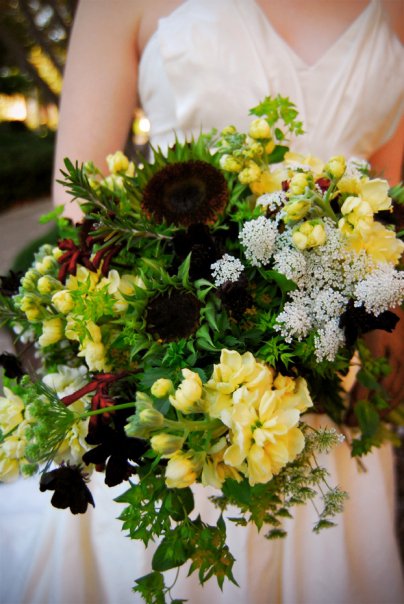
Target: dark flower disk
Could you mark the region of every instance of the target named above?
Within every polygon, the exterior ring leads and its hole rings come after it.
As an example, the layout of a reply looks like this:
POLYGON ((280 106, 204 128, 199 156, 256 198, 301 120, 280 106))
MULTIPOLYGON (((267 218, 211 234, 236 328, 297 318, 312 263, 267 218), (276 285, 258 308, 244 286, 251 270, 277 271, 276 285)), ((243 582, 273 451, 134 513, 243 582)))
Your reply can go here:
POLYGON ((174 234, 173 239, 173 243, 178 265, 185 260, 187 256, 191 253, 191 257, 189 273, 190 278, 194 281, 202 278, 211 279, 211 265, 221 257, 224 253, 223 248, 211 234, 208 226, 203 224, 193 224, 188 227, 187 232, 181 231, 174 234))
POLYGON ((85 513, 89 504, 94 505, 94 501, 90 491, 86 484, 86 480, 79 466, 62 465, 62 466, 54 470, 42 474, 40 482, 40 491, 52 490, 54 493, 51 500, 52 505, 59 509, 65 509, 69 507, 73 514, 85 513))
POLYGON ((195 332, 199 325, 200 309, 200 303, 196 297, 192 294, 182 290, 172 289, 157 295, 151 299, 148 305, 146 321, 147 325, 147 331, 157 338, 166 341, 174 341, 183 338, 188 338, 195 332))
POLYGON ((245 275, 242 275, 237 282, 226 282, 220 287, 218 293, 223 305, 228 311, 231 316, 238 320, 242 319, 246 310, 253 305, 253 301, 252 297, 248 291, 248 282, 245 275))
POLYGON ((15 379, 20 380, 25 373, 26 373, 23 367, 21 362, 18 357, 12 354, 7 352, 3 352, 0 356, 0 366, 3 367, 5 376, 11 379, 15 379))
POLYGON ((196 223, 213 223, 217 217, 224 209, 227 204, 229 196, 226 180, 220 171, 208 163, 200 160, 185 161, 167 165, 153 175, 147 184, 143 192, 142 204, 144 211, 158 223, 166 222, 170 224, 186 226, 196 223))

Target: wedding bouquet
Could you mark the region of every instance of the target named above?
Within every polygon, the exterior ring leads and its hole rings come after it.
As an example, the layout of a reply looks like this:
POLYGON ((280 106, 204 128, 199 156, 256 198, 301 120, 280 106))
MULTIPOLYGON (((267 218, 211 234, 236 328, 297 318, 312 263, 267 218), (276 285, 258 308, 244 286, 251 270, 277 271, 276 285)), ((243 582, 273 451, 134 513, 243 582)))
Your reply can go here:
POLYGON ((346 494, 328 481, 315 456, 337 446, 349 446, 358 458, 395 435, 392 425, 400 422, 400 409, 393 409, 380 380, 390 371, 385 358, 373 358, 360 336, 373 329, 392 331, 398 318, 389 309, 402 303, 404 282, 397 267, 404 245, 396 235, 388 182, 370 176, 370 167, 363 161, 336 156, 325 163, 314 157, 297 155, 288 150, 288 138, 303 132, 295 107, 286 97, 267 98, 250 112, 254 118, 247 134, 230 127, 186 142, 177 141, 166 153, 154 148, 152 160, 135 167, 120 151, 108 157, 110 174, 105 178, 91 162, 81 166, 65 160, 64 184, 74 198, 83 200, 84 219, 75 227, 59 217, 61 235, 57 248, 46 244, 37 251, 32 267, 15 283, 15 276, 2 277, 2 318, 26 345, 33 342, 41 367, 26 374, 19 359, 2 354, 5 388, 0 403, 0 479, 5 481, 40 471, 40 491, 53 491, 52 504, 78 514, 95 504, 87 482, 92 471, 103 471, 108 487, 127 481, 128 489, 116 500, 125 506, 119 518, 132 539, 158 542, 150 574, 137 580, 135 589, 148 602, 164 602, 170 591, 164 584, 163 572, 190 562, 190 572, 198 572, 201 585, 214 575, 221 587, 225 578, 235 582, 232 572, 234 559, 226 544, 226 513, 231 505, 231 522, 244 526, 252 522, 270 538, 283 537, 282 519, 291 516, 292 506, 313 501, 319 513, 315 531, 333 525, 333 517, 341 511, 346 494), (194 508, 193 484, 215 488, 212 499, 218 510, 218 523, 209 526, 194 508), (367 400, 352 402, 344 389, 344 378, 356 362, 358 381, 370 389, 367 400), (313 412, 330 416, 323 429, 314 429, 309 418, 313 412))

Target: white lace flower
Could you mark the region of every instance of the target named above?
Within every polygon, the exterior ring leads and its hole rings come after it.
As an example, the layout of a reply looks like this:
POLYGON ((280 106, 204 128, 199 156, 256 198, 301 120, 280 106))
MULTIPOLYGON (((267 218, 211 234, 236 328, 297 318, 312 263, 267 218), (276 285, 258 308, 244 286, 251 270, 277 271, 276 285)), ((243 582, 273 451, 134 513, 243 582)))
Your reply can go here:
POLYGON ((269 219, 264 216, 260 216, 259 218, 246 222, 243 227, 239 235, 239 238, 244 248, 245 255, 252 265, 259 267, 268 264, 273 252, 278 231, 276 225, 269 219))
POLYGON ((244 266, 240 260, 228 254, 224 254, 223 257, 211 265, 211 269, 215 284, 218 287, 229 281, 233 282, 237 282, 244 269, 244 266))
POLYGON ((355 286, 354 294, 356 299, 355 306, 359 306, 364 305, 367 311, 377 316, 391 307, 399 306, 403 300, 404 296, 404 273, 400 273, 390 265, 386 264, 380 264, 378 268, 369 274, 355 286))

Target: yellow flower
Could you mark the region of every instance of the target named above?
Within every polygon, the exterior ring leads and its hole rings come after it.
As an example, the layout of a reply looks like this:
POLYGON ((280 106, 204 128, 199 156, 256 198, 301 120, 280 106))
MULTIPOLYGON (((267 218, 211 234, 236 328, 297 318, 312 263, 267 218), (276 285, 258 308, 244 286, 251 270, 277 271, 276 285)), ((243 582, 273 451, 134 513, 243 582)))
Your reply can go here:
POLYGON ((34 322, 40 318, 41 312, 40 308, 35 298, 31 297, 31 295, 26 295, 21 299, 20 306, 21 309, 25 314, 29 322, 34 322))
POLYGON ((392 201, 388 195, 389 185, 387 181, 383 179, 376 178, 371 180, 362 180, 360 183, 360 196, 369 204, 373 211, 375 213, 379 211, 390 209, 392 201))
POLYGON ((86 267, 82 266, 78 266, 77 270, 76 275, 70 275, 66 281, 66 287, 70 290, 75 290, 79 289, 81 285, 85 283, 87 286, 87 291, 91 291, 95 288, 99 281, 99 273, 89 271, 86 267))
POLYGON ((302 195, 305 191, 306 188, 309 184, 309 182, 307 174, 302 172, 297 172, 299 173, 294 174, 290 180, 289 185, 289 189, 288 191, 290 195, 302 195))
POLYGON ((167 488, 186 488, 195 482, 199 476, 201 472, 206 454, 204 453, 197 453, 191 450, 185 453, 181 452, 175 453, 168 461, 165 474, 167 488))
POLYGON ((12 430, 23 421, 23 416, 24 404, 23 400, 7 387, 4 387, 4 396, 0 397, 0 427, 3 433, 6 433, 12 430))
MULTIPOLYGON (((69 461, 72 464, 77 464, 81 463, 83 454, 91 448, 86 441, 86 438, 88 434, 88 427, 89 419, 87 419, 75 422, 68 431, 59 447, 54 460, 58 463, 69 461)), ((86 408, 85 402, 82 400, 78 400, 70 406, 70 410, 78 414, 81 414, 85 412, 86 408)), ((88 466, 85 471, 88 472, 88 466)))
POLYGON ((345 171, 346 167, 346 161, 344 156, 335 156, 330 158, 324 168, 324 170, 328 173, 334 178, 338 179, 342 177, 345 171))
POLYGON ((63 338, 64 332, 62 320, 58 317, 56 317, 51 319, 45 320, 42 325, 42 334, 39 338, 38 342, 41 347, 45 347, 53 344, 58 342, 63 338))
POLYGON ((52 297, 52 303, 58 312, 66 315, 74 308, 74 303, 71 295, 69 291, 65 289, 66 290, 61 290, 54 293, 52 297))
POLYGON ((254 392, 250 392, 245 388, 240 389, 242 396, 233 396, 233 406, 227 410, 230 441, 230 445, 224 453, 224 462, 245 474, 248 478, 251 485, 269 481, 273 475, 278 473, 283 466, 292 461, 303 448, 305 439, 297 426, 302 412, 306 411, 312 404, 305 380, 301 378, 295 379, 282 376, 278 376, 273 383, 273 389, 267 388, 262 394, 257 402, 254 392))
POLYGON ((182 437, 166 433, 161 433, 155 435, 151 437, 150 442, 151 446, 154 451, 160 455, 165 456, 170 456, 172 455, 181 449, 184 443, 184 438, 182 437))
POLYGON ((305 199, 301 199, 289 202, 284 206, 285 217, 285 221, 287 222, 300 220, 305 217, 311 208, 312 205, 310 201, 305 199))
POLYGON ((9 437, 4 440, 0 445, 0 481, 9 482, 17 479, 21 472, 21 466, 29 463, 25 456, 26 447, 28 443, 26 436, 26 431, 29 426, 29 422, 27 420, 23 420, 9 437))
POLYGON ((301 224, 293 231, 292 240, 296 247, 301 250, 313 248, 324 244, 327 238, 327 237, 324 225, 321 221, 314 220, 312 221, 307 221, 301 224))
POLYGON ((174 387, 172 381, 169 379, 164 378, 160 378, 154 382, 151 388, 151 394, 157 398, 163 398, 170 394, 174 392, 174 387))
MULTIPOLYGON (((250 189, 253 194, 257 196, 281 190, 282 184, 282 178, 279 178, 280 172, 271 172, 267 170, 262 171, 257 179, 250 183, 250 189)), ((284 176, 283 172, 281 176, 284 176)))
POLYGON ((220 159, 220 167, 224 170, 229 172, 233 172, 237 173, 241 171, 243 167, 243 162, 241 159, 229 154, 223 154, 220 159))
POLYGON ((105 355, 105 348, 102 342, 101 328, 92 321, 87 321, 86 326, 89 336, 85 338, 81 345, 81 349, 78 355, 85 358, 88 368, 92 371, 106 371, 110 369, 106 362, 105 355))
POLYGON ((206 486, 211 486, 215 488, 220 489, 227 478, 230 478, 239 482, 242 480, 242 476, 239 471, 235 468, 224 463, 223 458, 227 445, 224 437, 214 444, 208 452, 202 471, 201 480, 202 484, 206 486))
POLYGON ((257 118, 250 123, 249 134, 252 138, 256 139, 263 138, 271 138, 272 134, 270 126, 267 121, 263 118, 257 118))
POLYGON ((379 222, 372 222, 366 231, 356 230, 352 233, 348 235, 347 240, 348 246, 353 249, 358 253, 364 249, 375 261, 397 264, 404 250, 404 243, 396 237, 394 231, 388 229, 379 222))
POLYGON ((202 395, 202 382, 200 376, 196 373, 184 368, 182 372, 184 379, 176 390, 175 394, 170 396, 169 399, 172 405, 178 410, 186 414, 202 411, 199 402, 202 395))
POLYGON ((108 155, 106 159, 109 170, 112 173, 124 172, 128 169, 129 165, 129 161, 127 157, 121 151, 117 151, 113 154, 108 155))
POLYGON ((284 160, 287 165, 303 165, 309 167, 311 172, 316 176, 320 176, 324 171, 324 162, 315 156, 309 155, 305 156, 305 155, 289 151, 285 153, 284 160))
POLYGON ((57 267, 57 263, 54 257, 49 255, 47 255, 42 258, 42 260, 36 262, 34 266, 37 271, 42 275, 44 275, 48 273, 50 273, 57 267))
POLYGON ((238 178, 241 184, 249 184, 259 179, 261 175, 261 169, 254 161, 250 160, 246 162, 246 167, 239 172, 238 178))

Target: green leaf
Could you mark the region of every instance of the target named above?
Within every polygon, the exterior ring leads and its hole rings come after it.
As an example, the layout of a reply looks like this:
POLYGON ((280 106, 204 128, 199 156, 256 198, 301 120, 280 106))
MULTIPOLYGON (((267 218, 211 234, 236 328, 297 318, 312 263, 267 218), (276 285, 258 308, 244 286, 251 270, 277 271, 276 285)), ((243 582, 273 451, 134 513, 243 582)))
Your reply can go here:
POLYGON ((354 410, 360 426, 363 436, 370 438, 374 436, 379 428, 380 424, 380 419, 379 415, 373 406, 369 402, 365 401, 359 401, 355 406, 354 410))
POLYGON ((268 163, 277 163, 282 162, 287 151, 289 151, 289 147, 281 145, 276 145, 273 151, 268 155, 267 159, 268 163))
POLYGON ((163 575, 158 572, 152 572, 134 581, 138 584, 133 589, 134 592, 140 594, 147 604, 165 604, 166 601, 164 595, 165 587, 163 575))
POLYGON ((189 558, 192 551, 192 548, 189 542, 187 544, 183 539, 178 527, 167 535, 166 535, 155 552, 152 561, 152 566, 153 570, 163 572, 170 569, 182 566, 189 558))
POLYGON ((165 505, 170 514, 171 518, 176 521, 182 521, 191 513, 194 508, 194 499, 192 491, 189 487, 182 489, 173 489, 169 492, 165 501, 165 505))

